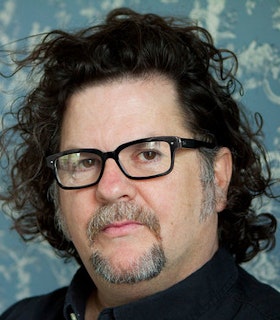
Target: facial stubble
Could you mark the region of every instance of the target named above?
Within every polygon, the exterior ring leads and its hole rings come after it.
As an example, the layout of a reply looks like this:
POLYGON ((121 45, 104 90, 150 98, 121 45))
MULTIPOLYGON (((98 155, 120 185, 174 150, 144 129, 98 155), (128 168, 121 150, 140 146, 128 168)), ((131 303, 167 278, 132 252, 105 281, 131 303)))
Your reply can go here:
POLYGON ((166 257, 162 246, 160 232, 160 225, 158 219, 154 213, 149 210, 128 202, 120 202, 112 205, 104 206, 97 210, 89 222, 87 234, 93 252, 90 258, 90 263, 95 273, 111 284, 134 284, 143 281, 149 280, 159 275, 166 263, 166 257), (96 240, 104 228, 112 223, 118 222, 119 221, 133 221, 139 223, 149 229, 150 232, 154 235, 155 241, 143 254, 138 257, 133 259, 127 263, 125 268, 111 262, 109 258, 105 256, 102 251, 95 249, 95 244, 96 240))
MULTIPOLYGON (((102 207, 95 212, 88 223, 88 227, 87 234, 89 242, 93 252, 90 258, 90 264, 93 270, 106 281, 113 284, 132 284, 151 279, 160 274, 166 264, 167 260, 163 248, 160 233, 160 226, 159 221, 155 214, 149 210, 132 203, 121 202, 115 204, 102 207), (155 242, 142 255, 130 262, 126 269, 117 267, 112 264, 109 259, 104 256, 103 253, 95 248, 95 239, 105 226, 121 220, 132 220, 140 223, 146 226, 155 237, 155 242)), ((202 163, 201 168, 201 178, 203 198, 201 205, 200 223, 204 222, 210 214, 213 214, 217 198, 225 198, 225 195, 214 182, 213 170, 212 165, 202 163)), ((53 185, 52 192, 56 208, 56 221, 58 229, 61 230, 66 238, 71 242, 71 236, 64 217, 61 211, 58 199, 58 192, 57 187, 53 185)))

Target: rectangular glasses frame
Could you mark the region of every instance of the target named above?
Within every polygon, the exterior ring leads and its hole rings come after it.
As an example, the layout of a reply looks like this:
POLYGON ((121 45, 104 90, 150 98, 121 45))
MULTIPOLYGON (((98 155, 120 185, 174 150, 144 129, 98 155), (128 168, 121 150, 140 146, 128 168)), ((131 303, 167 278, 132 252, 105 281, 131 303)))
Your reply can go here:
POLYGON ((89 187, 97 184, 100 180, 102 176, 104 169, 106 160, 110 158, 114 159, 124 175, 131 179, 136 180, 140 180, 153 178, 166 175, 171 172, 174 166, 174 159, 175 151, 180 148, 194 149, 203 148, 208 148, 212 149, 216 147, 215 143, 206 142, 194 139, 181 138, 176 136, 160 136, 156 137, 152 137, 140 139, 128 142, 123 144, 118 147, 113 151, 107 152, 103 152, 97 149, 85 148, 74 149, 68 150, 51 155, 46 158, 47 166, 53 170, 56 180, 59 186, 64 189, 79 189, 89 187), (131 176, 125 171, 120 162, 118 156, 121 151, 126 148, 134 144, 150 142, 155 142, 158 141, 168 142, 170 146, 171 158, 170 168, 164 172, 159 174, 145 177, 135 177, 131 176), (56 160, 60 157, 72 153, 90 153, 97 154, 102 160, 102 168, 99 175, 98 179, 94 182, 86 185, 78 186, 64 186, 60 181, 58 176, 56 164, 56 160))

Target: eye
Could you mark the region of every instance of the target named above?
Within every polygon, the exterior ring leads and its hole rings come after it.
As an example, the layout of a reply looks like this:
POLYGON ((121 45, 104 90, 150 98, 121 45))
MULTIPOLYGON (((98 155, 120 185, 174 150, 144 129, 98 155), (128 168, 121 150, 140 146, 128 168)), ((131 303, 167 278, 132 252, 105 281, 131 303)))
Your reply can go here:
POLYGON ((158 157, 160 156, 158 152, 151 150, 147 151, 145 151, 141 152, 140 157, 140 158, 144 158, 142 159, 149 161, 154 160, 158 157))
POLYGON ((90 157, 92 158, 88 158, 80 159, 81 160, 77 163, 76 170, 83 170, 92 169, 96 169, 100 168, 101 164, 101 160, 98 158, 90 157))
POLYGON ((162 157, 162 153, 159 150, 155 149, 148 149, 146 150, 142 150, 138 152, 135 158, 135 160, 139 162, 140 163, 151 163, 157 161, 155 162, 161 161, 162 157))
POLYGON ((81 161, 79 166, 81 167, 88 168, 98 165, 97 164, 97 159, 84 159, 82 160, 81 161))

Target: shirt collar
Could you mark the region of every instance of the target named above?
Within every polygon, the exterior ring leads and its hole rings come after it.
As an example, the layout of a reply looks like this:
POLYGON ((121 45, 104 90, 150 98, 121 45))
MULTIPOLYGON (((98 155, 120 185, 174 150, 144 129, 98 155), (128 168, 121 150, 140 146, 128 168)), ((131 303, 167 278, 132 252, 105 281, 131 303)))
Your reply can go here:
MULTIPOLYGON (((109 313, 114 314, 114 319, 165 319, 179 319, 183 315, 187 315, 191 319, 200 315, 207 311, 211 306, 219 301, 228 290, 232 287, 236 280, 238 275, 237 268, 231 255, 225 249, 219 249, 212 259, 195 272, 182 281, 176 284, 168 289, 145 298, 119 307, 107 309, 102 312, 104 315, 109 313)), ((66 296, 66 301, 64 310, 66 319, 72 319, 69 315, 71 312, 76 314, 76 319, 84 319, 86 301, 90 293, 95 286, 83 266, 74 277, 66 296)))
POLYGON ((86 302, 90 294, 95 287, 94 283, 87 272, 83 266, 75 274, 67 291, 65 300, 64 309, 64 315, 65 319, 73 320, 84 319, 85 315, 86 302))

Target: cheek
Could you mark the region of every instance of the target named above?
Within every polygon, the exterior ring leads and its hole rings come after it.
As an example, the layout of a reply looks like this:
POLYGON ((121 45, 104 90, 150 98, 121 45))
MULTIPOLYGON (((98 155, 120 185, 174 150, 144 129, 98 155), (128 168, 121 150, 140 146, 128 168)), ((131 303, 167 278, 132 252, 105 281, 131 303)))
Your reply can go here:
MULTIPOLYGON (((87 236, 87 228, 89 219, 92 215, 93 209, 92 203, 89 203, 89 198, 84 196, 85 194, 76 190, 71 191, 67 190, 62 190, 60 194, 60 201, 62 213, 65 219, 65 220, 70 238, 76 249, 77 250, 82 261, 86 264, 90 255, 91 255, 90 243, 87 236)), ((88 194, 87 192, 84 193, 88 194)))
POLYGON ((170 240, 184 237, 184 234, 190 234, 195 227, 199 222, 201 212, 202 194, 202 189, 199 177, 199 173, 196 168, 191 174, 187 175, 178 170, 173 170, 172 174, 165 176, 165 180, 161 183, 158 181, 157 185, 151 186, 148 199, 146 202, 156 213, 160 221, 163 241, 170 241, 170 240))
POLYGON ((81 197, 79 190, 72 190, 74 191, 66 190, 60 190, 60 204, 63 216, 64 216, 67 227, 71 237, 71 239, 74 243, 80 239, 80 238, 84 241, 86 237, 86 233, 85 231, 87 228, 87 224, 91 216, 93 211, 92 206, 88 202, 85 197, 81 197))

